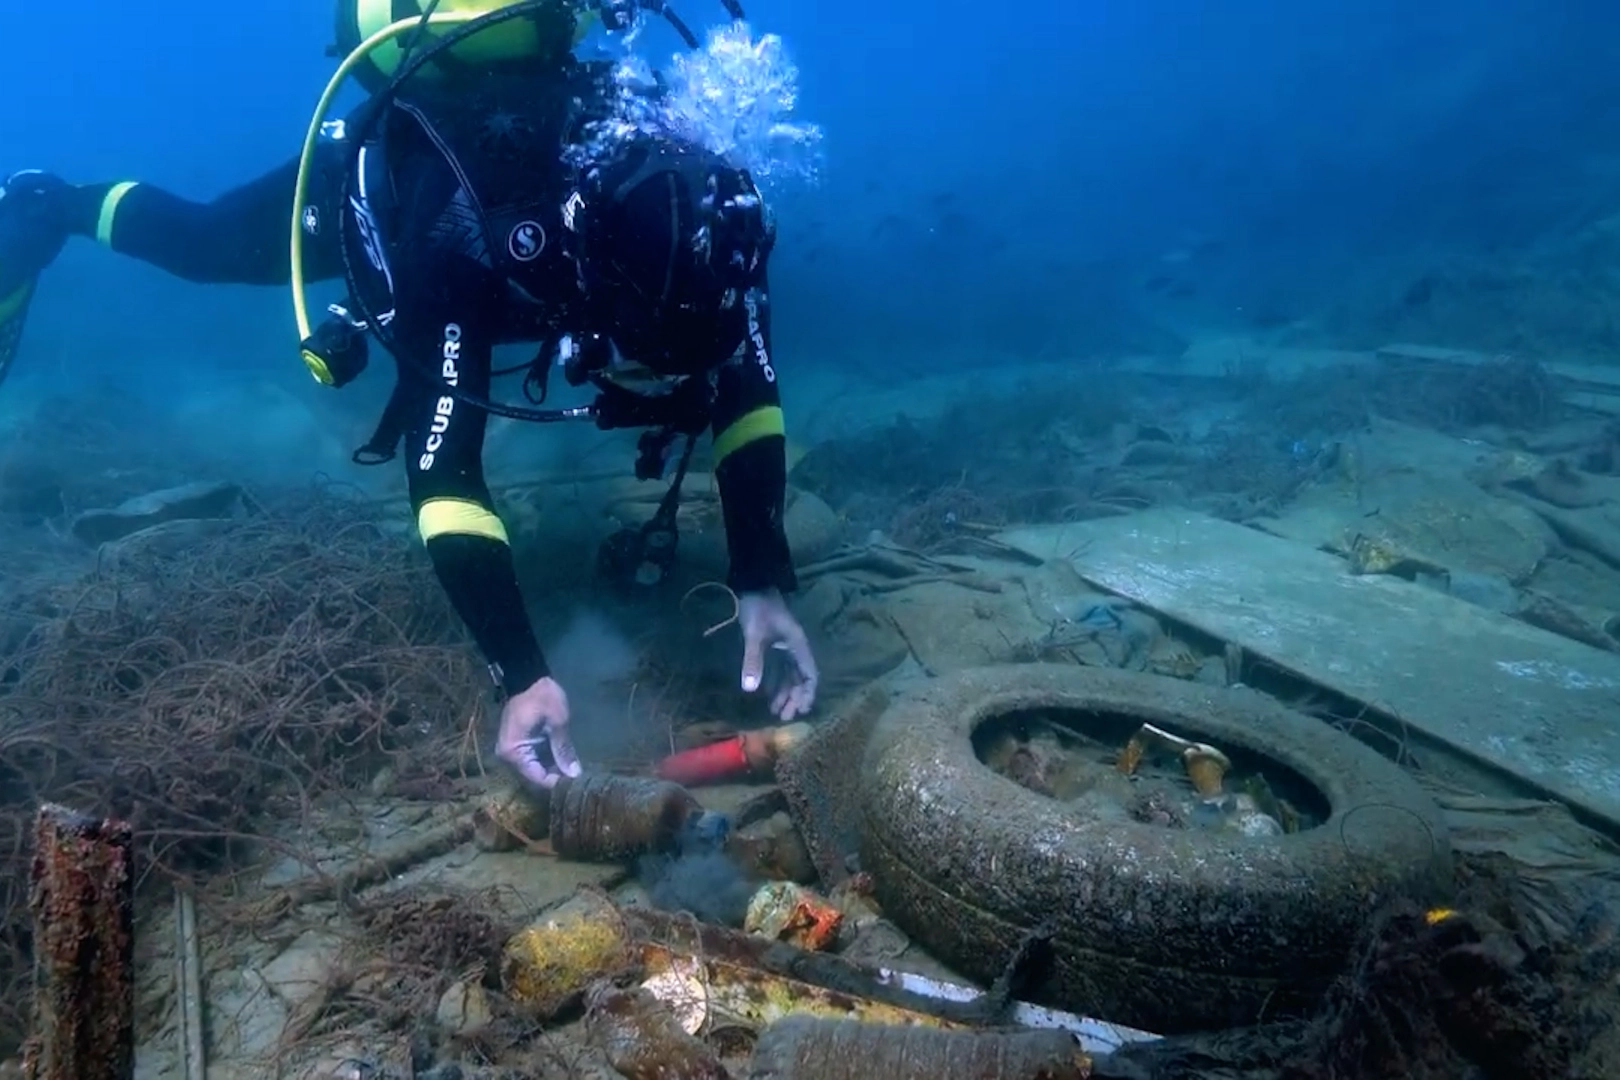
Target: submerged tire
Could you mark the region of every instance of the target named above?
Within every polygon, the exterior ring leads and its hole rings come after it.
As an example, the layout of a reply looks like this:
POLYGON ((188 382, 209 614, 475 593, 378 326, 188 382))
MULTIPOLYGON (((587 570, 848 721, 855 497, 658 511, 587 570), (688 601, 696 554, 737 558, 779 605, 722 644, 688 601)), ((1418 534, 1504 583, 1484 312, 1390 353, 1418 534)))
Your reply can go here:
POLYGON ((1036 664, 979 668, 942 678, 890 706, 872 734, 859 780, 863 862, 886 912, 931 953, 968 976, 988 982, 999 976, 1023 936, 1043 924, 1055 933, 1049 956, 1025 994, 1037 1002, 1167 1034, 1244 1024, 1313 1007, 1334 977, 1344 971, 1357 938, 1378 904, 1400 896, 1439 903, 1452 889, 1451 851, 1440 809, 1411 776, 1351 737, 1253 692, 1097 668, 1036 664), (1265 839, 1091 818, 995 774, 976 755, 972 736, 983 724, 1011 714, 1044 708, 1152 723, 1188 738, 1259 755, 1293 771, 1324 795, 1330 814, 1318 828, 1265 839))

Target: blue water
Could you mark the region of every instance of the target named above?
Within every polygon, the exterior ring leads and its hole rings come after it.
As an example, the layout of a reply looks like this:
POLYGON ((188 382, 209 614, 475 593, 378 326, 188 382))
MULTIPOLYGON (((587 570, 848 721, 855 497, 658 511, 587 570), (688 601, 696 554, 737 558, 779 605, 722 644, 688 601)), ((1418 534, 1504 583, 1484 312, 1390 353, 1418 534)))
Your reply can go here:
MULTIPOLYGON (((1600 217, 1620 181, 1620 137, 1605 119, 1620 87, 1620 66, 1610 63, 1620 12, 1597 2, 1286 3, 1281 0, 1086 2, 1002 9, 952 0, 923 5, 758 0, 748 8, 757 33, 777 35, 800 74, 795 121, 821 126, 820 185, 777 198, 783 241, 775 264, 783 362, 829 365, 872 346, 922 355, 925 367, 969 364, 991 351, 1087 356, 1111 348, 1123 322, 1146 318, 1184 337, 1214 327, 1334 314, 1333 337, 1381 315, 1438 254, 1508 264, 1554 237, 1600 217), (1195 277, 1193 293, 1169 298, 1141 287, 1163 267, 1195 277)), ((203 198, 288 158, 328 73, 331 14, 324 2, 172 8, 96 0, 86 5, 25 5, 9 18, 4 76, 12 106, 0 113, 0 167, 48 167, 76 180, 135 177, 203 198)), ((76 243, 40 297, 20 378, 116 379, 163 397, 220 371, 281 379, 303 391, 285 297, 277 290, 197 290, 76 243), (96 319, 80 318, 94 295, 96 319)), ((1458 344, 1602 350, 1614 344, 1599 311, 1608 271, 1601 258, 1511 328, 1492 310, 1445 314, 1443 332, 1458 344)), ((639 42, 643 57, 666 68, 679 42, 657 25, 639 42)), ((720 23, 719 6, 688 0, 678 10, 701 33, 720 23)))

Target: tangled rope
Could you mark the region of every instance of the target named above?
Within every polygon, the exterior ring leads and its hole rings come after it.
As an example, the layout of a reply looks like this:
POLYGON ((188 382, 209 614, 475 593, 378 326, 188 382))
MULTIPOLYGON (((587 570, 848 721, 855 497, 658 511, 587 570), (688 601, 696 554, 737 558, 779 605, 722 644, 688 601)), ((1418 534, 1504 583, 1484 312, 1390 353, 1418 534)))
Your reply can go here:
MULTIPOLYGON (((483 679, 424 556, 374 507, 319 495, 242 521, 166 525, 103 548, 100 567, 80 580, 40 587, 20 605, 32 624, 22 643, 0 656, 0 980, 12 981, 27 971, 28 919, 26 890, 32 817, 43 799, 126 819, 135 827, 145 872, 173 875, 221 874, 271 832, 265 823, 304 823, 320 799, 367 786, 386 765, 403 777, 456 770, 455 749, 481 703, 483 679)), ((16 1018, 0 1011, 0 1047, 12 1041, 16 1018)), ((0 1002, 11 1008, 25 998, 0 984, 0 1002)))

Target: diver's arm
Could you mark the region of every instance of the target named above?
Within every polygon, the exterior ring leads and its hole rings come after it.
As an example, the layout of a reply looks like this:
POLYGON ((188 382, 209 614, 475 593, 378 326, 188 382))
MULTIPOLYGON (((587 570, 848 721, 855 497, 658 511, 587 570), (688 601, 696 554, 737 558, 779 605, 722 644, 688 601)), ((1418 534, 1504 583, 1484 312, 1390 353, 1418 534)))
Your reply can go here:
POLYGON ((722 504, 730 563, 729 585, 740 593, 773 589, 790 593, 797 584, 785 531, 786 453, 785 428, 771 352, 768 295, 763 286, 749 293, 742 307, 748 323, 739 353, 719 369, 713 415, 715 473, 722 504))
POLYGON ((484 477, 481 458, 488 413, 446 393, 448 383, 480 399, 489 395, 492 347, 492 290, 480 289, 486 271, 472 262, 453 259, 432 266, 433 289, 425 294, 401 293, 393 331, 404 379, 418 387, 418 399, 405 439, 410 496, 418 527, 442 587, 479 646, 495 677, 509 694, 518 694, 550 673, 524 607, 506 531, 496 511, 484 477))

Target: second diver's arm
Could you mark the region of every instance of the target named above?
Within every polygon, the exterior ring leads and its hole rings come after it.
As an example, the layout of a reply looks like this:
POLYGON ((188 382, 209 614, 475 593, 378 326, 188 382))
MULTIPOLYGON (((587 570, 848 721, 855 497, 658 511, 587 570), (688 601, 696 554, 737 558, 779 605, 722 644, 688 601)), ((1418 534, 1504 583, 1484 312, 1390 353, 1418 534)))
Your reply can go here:
POLYGON ((741 306, 746 322, 743 344, 736 355, 719 369, 712 419, 715 474, 721 500, 730 562, 729 584, 736 592, 794 591, 797 583, 785 530, 786 458, 785 429, 771 346, 768 292, 763 287, 750 291, 741 306))

